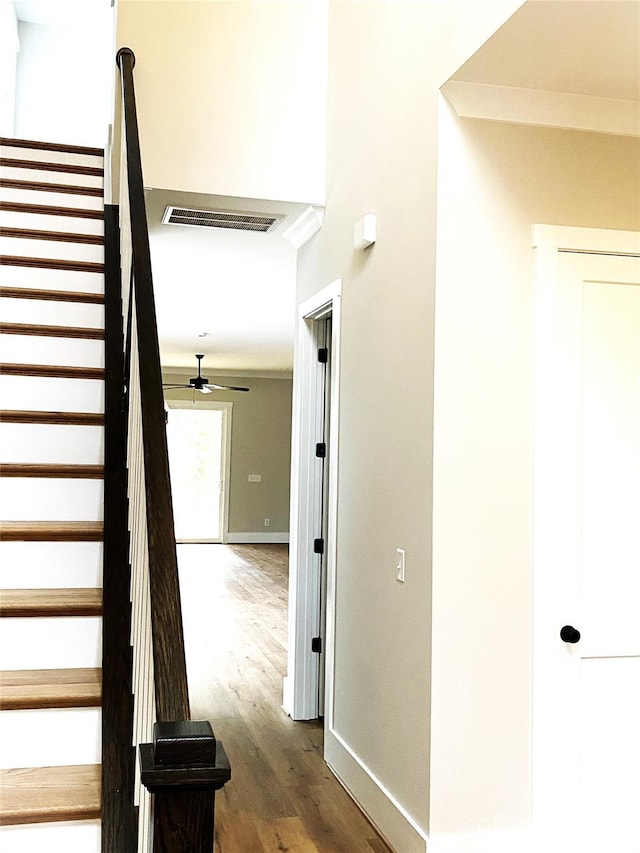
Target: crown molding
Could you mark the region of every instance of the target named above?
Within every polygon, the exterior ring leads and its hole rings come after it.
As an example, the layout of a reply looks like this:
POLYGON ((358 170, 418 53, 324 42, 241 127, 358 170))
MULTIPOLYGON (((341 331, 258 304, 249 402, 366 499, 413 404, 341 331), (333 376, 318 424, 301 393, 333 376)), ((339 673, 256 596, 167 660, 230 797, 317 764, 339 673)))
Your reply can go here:
POLYGON ((636 137, 640 136, 640 102, 636 101, 598 97, 586 95, 451 80, 442 87, 441 92, 449 100, 460 117, 486 119, 494 121, 586 131, 636 137))
POLYGON ((324 216, 324 208, 309 206, 294 221, 294 222, 283 231, 281 236, 286 239, 293 245, 296 250, 300 248, 319 231, 322 225, 324 216))

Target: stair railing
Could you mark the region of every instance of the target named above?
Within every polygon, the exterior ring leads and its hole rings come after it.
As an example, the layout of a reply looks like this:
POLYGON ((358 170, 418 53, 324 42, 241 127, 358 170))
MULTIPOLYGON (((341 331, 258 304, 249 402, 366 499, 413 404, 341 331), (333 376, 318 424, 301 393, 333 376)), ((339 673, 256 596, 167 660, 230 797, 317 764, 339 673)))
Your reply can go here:
MULTIPOLYGON (((106 258, 107 339, 116 338, 120 351, 113 345, 111 385, 108 355, 105 423, 112 410, 115 438, 106 437, 105 467, 113 463, 114 495, 111 510, 105 496, 105 588, 104 663, 111 657, 130 662, 133 705, 127 709, 120 678, 104 673, 104 689, 115 688, 115 698, 102 700, 105 713, 103 747, 121 756, 128 763, 132 737, 140 758, 135 785, 131 782, 138 818, 137 849, 140 853, 212 853, 214 840, 214 793, 231 777, 228 761, 208 722, 190 720, 190 714, 168 458, 160 360, 133 77, 134 53, 125 47, 116 54, 122 82, 122 145, 120 153, 119 253, 120 281, 106 258), (125 648, 121 639, 115 643, 116 652, 108 650, 118 623, 129 622, 131 649, 125 648), (131 723, 134 735, 117 735, 108 727, 116 716, 121 726, 125 715, 131 723), (130 569, 122 564, 122 541, 128 541, 130 569), (120 550, 106 539, 111 526, 116 527, 120 550), (117 581, 106 578, 116 563, 117 581), (121 596, 130 579, 130 591, 124 601, 121 596), (128 524, 123 521, 128 499, 128 524)), ((119 797, 121 780, 109 780, 107 767, 103 772, 103 853, 128 853, 131 848, 128 805, 107 806, 119 797), (108 818, 116 825, 115 831, 104 825, 108 818)), ((106 221, 117 218, 118 210, 107 213, 106 221)), ((118 758, 110 758, 108 764, 119 766, 118 758)))

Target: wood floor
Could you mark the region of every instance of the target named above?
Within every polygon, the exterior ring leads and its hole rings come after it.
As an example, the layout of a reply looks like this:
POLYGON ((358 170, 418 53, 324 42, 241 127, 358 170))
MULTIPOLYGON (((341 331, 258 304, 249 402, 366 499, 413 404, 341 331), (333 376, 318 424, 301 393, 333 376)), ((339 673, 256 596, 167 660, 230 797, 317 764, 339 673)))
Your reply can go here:
POLYGON ((216 797, 216 853, 391 853, 388 848, 330 772, 322 758, 323 727, 317 722, 294 722, 281 710, 282 680, 286 670, 288 553, 285 545, 179 545, 178 549, 192 718, 211 720, 216 736, 223 742, 232 766, 232 780, 216 797))

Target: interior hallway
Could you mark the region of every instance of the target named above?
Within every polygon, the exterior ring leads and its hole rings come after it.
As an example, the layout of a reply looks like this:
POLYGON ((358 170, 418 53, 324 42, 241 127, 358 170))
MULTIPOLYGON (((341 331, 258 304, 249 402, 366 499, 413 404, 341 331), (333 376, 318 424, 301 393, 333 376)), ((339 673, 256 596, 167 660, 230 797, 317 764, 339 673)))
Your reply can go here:
POLYGON ((281 709, 282 680, 286 670, 288 545, 178 545, 178 551, 190 696, 193 719, 208 719, 231 759, 232 780, 216 797, 216 853, 316 853, 386 853, 390 851, 322 761, 323 727, 317 722, 293 722, 281 709))

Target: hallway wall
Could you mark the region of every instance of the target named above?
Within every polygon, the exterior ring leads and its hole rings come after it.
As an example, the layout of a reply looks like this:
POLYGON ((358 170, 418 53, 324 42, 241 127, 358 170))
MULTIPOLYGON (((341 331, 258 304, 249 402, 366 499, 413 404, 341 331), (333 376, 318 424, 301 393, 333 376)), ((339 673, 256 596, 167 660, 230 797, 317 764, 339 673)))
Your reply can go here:
POLYGON ((429 828, 431 713, 431 565, 433 378, 438 89, 445 69, 477 47, 519 3, 488 3, 481 16, 471 13, 466 27, 457 18, 469 5, 401 2, 335 3, 331 5, 329 39, 327 206, 323 229, 299 252, 298 302, 340 277, 342 281, 341 387, 337 553, 335 699, 333 730, 327 733, 325 750, 329 762, 395 847, 405 853, 424 852, 429 828), (353 224, 370 211, 377 213, 378 239, 368 250, 353 251, 353 224), (406 549, 406 582, 400 585, 395 578, 396 547, 406 549))

